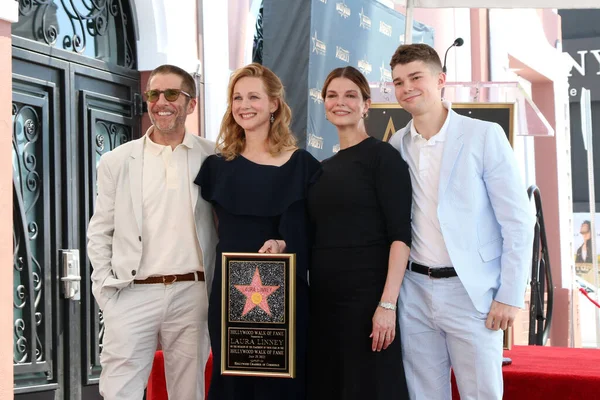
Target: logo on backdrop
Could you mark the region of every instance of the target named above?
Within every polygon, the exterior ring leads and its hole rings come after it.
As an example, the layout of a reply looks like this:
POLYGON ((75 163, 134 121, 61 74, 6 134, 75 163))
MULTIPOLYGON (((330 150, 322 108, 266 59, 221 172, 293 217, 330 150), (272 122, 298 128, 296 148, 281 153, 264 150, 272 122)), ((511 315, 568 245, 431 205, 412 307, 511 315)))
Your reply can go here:
POLYGON ((360 22, 359 26, 364 29, 369 30, 371 29, 371 24, 372 26, 371 20, 369 17, 364 14, 364 10, 365 9, 361 8, 361 12, 359 14, 360 22))
POLYGON ((384 65, 384 64, 383 60, 380 69, 380 76, 379 87, 380 93, 385 94, 389 93, 392 90, 386 86, 388 83, 392 82, 392 75, 391 70, 386 69, 384 65))
POLYGON ((321 89, 315 88, 311 88, 309 91, 309 95, 313 101, 317 104, 321 104, 323 103, 323 99, 321 93, 321 89))
POLYGON ((312 51, 319 55, 326 55, 326 44, 322 41, 318 40, 316 29, 314 36, 310 39, 312 39, 312 45, 313 43, 312 51))
POLYGON ((321 0, 319 1, 325 4, 327 4, 327 0, 321 0))
POLYGON ((360 71, 365 75, 367 75, 371 73, 372 71, 372 66, 366 59, 364 60, 359 60, 358 63, 357 67, 359 71, 360 71))
POLYGON ((379 32, 389 37, 392 37, 392 26, 387 24, 382 21, 380 21, 379 30, 379 32))
POLYGON ((308 146, 318 149, 323 149, 324 140, 323 137, 320 137, 310 133, 307 136, 307 142, 308 146))
POLYGON ((336 58, 337 58, 345 62, 349 63, 350 59, 350 52, 347 50, 346 50, 339 46, 336 46, 336 58))
POLYGON ((332 151, 334 154, 338 152, 340 150, 340 146, 341 145, 337 144, 333 146, 332 151))
POLYGON ((380 82, 385 83, 392 82, 392 75, 391 70, 385 68, 385 65, 383 61, 382 62, 380 69, 380 82))
POLYGON ((336 3, 336 10, 339 14, 340 16, 344 18, 348 18, 351 14, 351 10, 345 3, 345 1, 340 2, 336 3))

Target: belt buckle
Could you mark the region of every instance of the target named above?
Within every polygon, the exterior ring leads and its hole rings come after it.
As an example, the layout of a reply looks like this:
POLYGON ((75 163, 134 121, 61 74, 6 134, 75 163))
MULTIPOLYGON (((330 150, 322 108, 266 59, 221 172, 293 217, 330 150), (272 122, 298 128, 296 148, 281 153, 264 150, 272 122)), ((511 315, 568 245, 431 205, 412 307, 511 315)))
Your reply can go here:
POLYGON ((432 268, 428 268, 428 277, 431 279, 439 279, 439 277, 436 277, 432 276, 432 268))
POLYGON ((173 277, 173 280, 168 282, 166 278, 170 276, 162 276, 163 284, 168 285, 170 285, 177 281, 177 276, 175 275, 170 275, 173 277))

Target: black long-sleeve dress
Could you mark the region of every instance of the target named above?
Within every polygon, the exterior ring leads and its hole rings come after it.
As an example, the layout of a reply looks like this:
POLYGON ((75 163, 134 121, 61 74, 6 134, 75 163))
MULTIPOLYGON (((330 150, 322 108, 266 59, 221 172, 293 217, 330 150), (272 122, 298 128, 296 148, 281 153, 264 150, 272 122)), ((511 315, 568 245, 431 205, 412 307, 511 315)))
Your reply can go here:
POLYGON ((397 323, 395 341, 385 350, 376 353, 371 350, 372 319, 380 300, 387 277, 390 246, 393 241, 401 241, 411 246, 411 215, 412 193, 408 168, 398 152, 390 145, 373 138, 368 138, 353 147, 342 150, 322 163, 323 173, 309 193, 309 210, 311 221, 315 227, 315 237, 310 274, 310 314, 311 318, 309 346, 309 400, 408 399, 402 359, 399 328, 397 323))
POLYGON ((279 167, 257 164, 241 156, 229 161, 220 156, 214 155, 205 160, 195 181, 201 188, 201 196, 212 204, 218 218, 219 243, 217 247, 214 279, 209 303, 208 322, 213 358, 213 369, 208 400, 239 399, 257 400, 306 399, 306 360, 308 325, 308 288, 307 273, 310 249, 309 238, 309 226, 306 209, 307 188, 318 178, 321 168, 320 163, 309 153, 304 150, 297 150, 285 164, 279 167), (268 239, 283 239, 287 244, 286 253, 296 253, 296 379, 226 376, 221 375, 221 312, 222 252, 247 252, 256 253, 268 239))

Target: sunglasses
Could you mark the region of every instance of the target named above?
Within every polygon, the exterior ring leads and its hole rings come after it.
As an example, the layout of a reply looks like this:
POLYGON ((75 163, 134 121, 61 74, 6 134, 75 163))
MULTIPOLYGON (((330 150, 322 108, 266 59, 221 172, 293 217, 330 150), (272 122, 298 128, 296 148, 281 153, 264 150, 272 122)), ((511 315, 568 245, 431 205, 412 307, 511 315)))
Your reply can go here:
POLYGON ((149 90, 144 93, 147 101, 153 103, 158 101, 161 93, 163 93, 166 100, 170 102, 173 102, 177 100, 181 93, 189 98, 191 98, 190 94, 182 90, 178 89, 167 89, 165 90, 149 90))

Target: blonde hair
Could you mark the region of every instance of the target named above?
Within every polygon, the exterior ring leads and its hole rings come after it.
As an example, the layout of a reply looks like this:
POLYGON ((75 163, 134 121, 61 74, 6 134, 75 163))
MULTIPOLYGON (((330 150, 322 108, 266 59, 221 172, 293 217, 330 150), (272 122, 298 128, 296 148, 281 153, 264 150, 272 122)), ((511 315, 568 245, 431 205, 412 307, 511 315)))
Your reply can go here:
POLYGON ((267 136, 269 151, 272 155, 276 155, 283 150, 296 148, 296 140, 290 129, 291 111, 284 98, 284 88, 279 78, 268 68, 256 63, 252 63, 235 71, 231 76, 228 88, 228 106, 223 118, 217 140, 217 150, 228 161, 237 157, 245 148, 246 140, 243 128, 236 123, 232 111, 232 106, 234 87, 239 80, 245 77, 251 77, 260 78, 263 83, 266 92, 270 100, 277 100, 279 105, 273 114, 274 120, 270 125, 269 132, 267 136))

